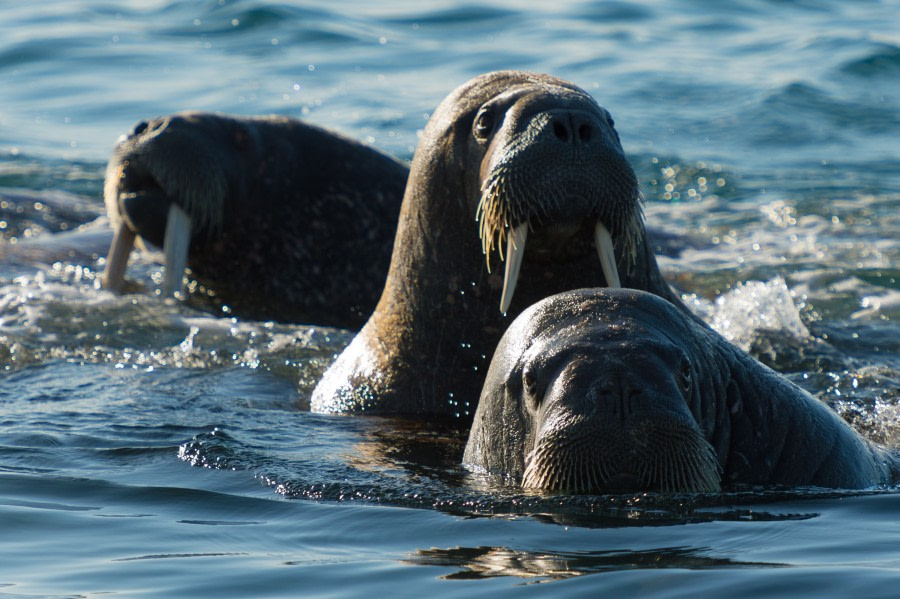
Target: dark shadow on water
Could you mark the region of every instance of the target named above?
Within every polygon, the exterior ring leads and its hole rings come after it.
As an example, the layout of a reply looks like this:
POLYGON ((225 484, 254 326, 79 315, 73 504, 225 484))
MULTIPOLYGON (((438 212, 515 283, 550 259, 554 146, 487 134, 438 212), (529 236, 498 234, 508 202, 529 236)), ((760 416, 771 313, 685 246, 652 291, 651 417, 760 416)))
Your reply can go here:
POLYGON ((745 561, 707 555, 712 550, 681 547, 670 547, 644 551, 616 550, 575 552, 555 551, 546 552, 510 549, 505 547, 457 547, 446 549, 434 549, 420 550, 403 563, 414 565, 439 566, 458 569, 454 572, 440 577, 445 580, 471 580, 501 577, 516 577, 528 579, 532 582, 546 582, 586 575, 613 571, 674 568, 695 570, 721 568, 762 568, 789 567, 789 564, 745 561))

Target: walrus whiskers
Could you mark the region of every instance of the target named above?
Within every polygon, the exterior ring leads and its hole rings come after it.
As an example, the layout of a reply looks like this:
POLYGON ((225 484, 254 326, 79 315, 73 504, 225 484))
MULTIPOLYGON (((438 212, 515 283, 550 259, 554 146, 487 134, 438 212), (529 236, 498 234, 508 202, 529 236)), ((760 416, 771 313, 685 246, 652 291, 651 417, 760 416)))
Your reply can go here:
POLYGON ((509 186, 507 182, 507 168, 500 166, 490 177, 486 179, 482 186, 482 194, 476 210, 475 220, 479 223, 479 236, 481 240, 483 253, 486 258, 488 272, 491 272, 490 255, 494 247, 503 247, 508 228, 515 222, 521 221, 526 215, 514 209, 521 204, 514 201, 509 197, 509 186))
MULTIPOLYGON (((501 252, 500 258, 506 261, 500 309, 501 313, 507 313, 515 290, 531 217, 540 222, 542 214, 549 217, 553 209, 561 210, 565 194, 559 188, 552 188, 542 195, 527 186, 515 185, 515 172, 511 172, 506 163, 496 167, 484 181, 475 216, 488 273, 491 273, 491 255, 494 249, 505 248, 505 255, 501 252)), ((615 247, 610 228, 624 232, 620 243, 629 271, 636 259, 636 248, 642 232, 642 201, 638 192, 636 213, 630 212, 624 216, 613 210, 607 218, 610 222, 605 224, 599 217, 595 223, 594 236, 596 249, 604 276, 610 288, 622 288, 621 280, 616 262, 615 247)), ((600 193, 588 185, 582 190, 593 205, 604 206, 600 193)), ((629 182, 613 176, 615 184, 626 188, 629 182)), ((609 204, 612 200, 607 198, 605 203, 609 204)))
POLYGON ((538 445, 526 458, 526 466, 521 483, 524 488, 547 491, 566 491, 580 493, 601 492, 608 489, 610 482, 620 474, 631 473, 642 488, 668 493, 703 492, 719 492, 721 488, 720 478, 721 470, 712 447, 697 431, 678 427, 664 427, 650 426, 644 432, 649 451, 642 453, 640 458, 614 449, 615 442, 591 443, 587 435, 574 440, 566 434, 551 434, 539 440, 538 445))

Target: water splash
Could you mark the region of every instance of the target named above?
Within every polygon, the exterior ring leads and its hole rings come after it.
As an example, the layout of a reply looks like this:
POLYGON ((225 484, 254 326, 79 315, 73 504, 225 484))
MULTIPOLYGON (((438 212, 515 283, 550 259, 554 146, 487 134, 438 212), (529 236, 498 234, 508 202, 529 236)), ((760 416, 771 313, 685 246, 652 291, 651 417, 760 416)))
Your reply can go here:
POLYGON ((761 333, 776 333, 787 342, 803 342, 811 338, 811 333, 802 320, 800 312, 795 304, 793 295, 783 278, 779 276, 766 282, 758 281, 739 282, 727 293, 710 302, 696 296, 689 296, 684 298, 692 309, 728 340, 749 353, 761 333))
POLYGON ((56 265, 27 276, 23 275, 0 287, 0 368, 9 371, 54 360, 109 364, 117 368, 204 368, 234 366, 272 370, 299 379, 302 388, 310 388, 331 359, 350 339, 350 333, 324 327, 305 327, 222 318, 201 312, 181 302, 144 295, 118 295, 99 288, 96 272, 86 267, 56 265))

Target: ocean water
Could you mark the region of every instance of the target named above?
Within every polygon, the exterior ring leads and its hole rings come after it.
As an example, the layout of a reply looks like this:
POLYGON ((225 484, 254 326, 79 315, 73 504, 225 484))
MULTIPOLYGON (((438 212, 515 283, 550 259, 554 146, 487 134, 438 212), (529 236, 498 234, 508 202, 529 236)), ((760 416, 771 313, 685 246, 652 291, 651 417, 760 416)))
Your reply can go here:
POLYGON ((223 318, 153 296, 161 272, 154 252, 144 252, 131 271, 146 291, 117 297, 96 284, 109 238, 100 195, 104 169, 114 141, 138 120, 186 109, 301 116, 409 159, 430 112, 455 85, 490 69, 519 68, 555 74, 583 86, 610 110, 644 189, 646 221, 659 243, 660 267, 693 308, 726 336, 822 399, 873 441, 900 446, 900 1, 613 2, 561 0, 545 6, 523 0, 388 2, 144 1, 48 0, 0 5, 0 597, 255 597, 407 595, 718 596, 896 597, 900 586, 900 492, 895 488, 848 491, 750 489, 717 495, 537 496, 486 485, 459 467, 465 432, 391 419, 316 415, 307 410, 309 391, 353 332, 223 318))

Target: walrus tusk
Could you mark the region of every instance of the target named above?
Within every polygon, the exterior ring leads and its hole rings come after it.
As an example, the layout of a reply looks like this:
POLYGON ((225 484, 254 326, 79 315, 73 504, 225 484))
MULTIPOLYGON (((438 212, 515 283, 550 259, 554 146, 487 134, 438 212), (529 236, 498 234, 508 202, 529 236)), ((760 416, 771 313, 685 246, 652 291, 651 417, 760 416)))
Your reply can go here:
POLYGON ((124 286, 124 276, 131 250, 135 241, 135 233, 122 221, 115 232, 106 261, 106 266, 102 280, 103 287, 107 288, 113 291, 120 292, 124 286))
POLYGON ((187 259, 190 242, 191 226, 191 218, 181 207, 173 203, 170 207, 168 214, 164 240, 165 274, 162 289, 163 296, 170 297, 181 290, 183 282, 184 272, 187 265, 187 259))
POLYGON ((507 248, 503 290, 501 298, 500 311, 505 314, 507 312, 511 302, 516 285, 524 253, 528 230, 528 224, 525 222, 515 227, 507 240, 507 248))
POLYGON ((613 245, 612 238, 607 228, 598 220, 595 227, 595 241, 603 273, 609 288, 622 288, 617 270, 613 245))

